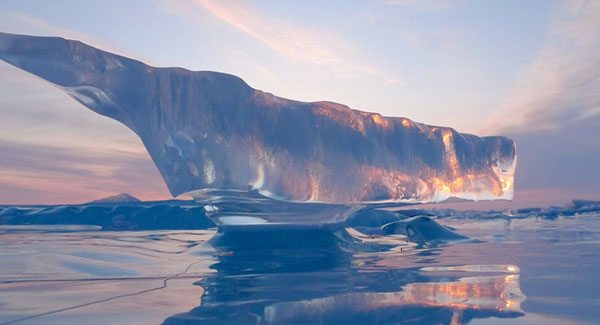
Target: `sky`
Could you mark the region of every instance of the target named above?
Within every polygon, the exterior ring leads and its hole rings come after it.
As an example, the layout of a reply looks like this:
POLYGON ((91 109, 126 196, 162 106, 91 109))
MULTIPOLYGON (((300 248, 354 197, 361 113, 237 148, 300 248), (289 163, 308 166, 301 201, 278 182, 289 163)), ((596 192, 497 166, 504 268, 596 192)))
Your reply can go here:
MULTIPOLYGON (((46 36, 61 36, 162 67, 173 66, 230 73, 242 77, 250 86, 288 98, 305 101, 327 100, 342 103, 353 108, 389 116, 401 116, 432 125, 451 126, 463 133, 509 136, 517 142, 519 156, 514 203, 493 203, 485 206, 502 207, 561 205, 573 198, 600 199, 600 62, 600 1, 505 0, 501 1, 471 0, 441 1, 397 0, 365 1, 232 1, 202 0, 0 1, 0 32, 46 36)), ((0 204, 35 204, 80 203, 125 191, 144 200, 167 199, 171 196, 136 134, 117 122, 93 113, 50 84, 5 63, 0 63, 0 204)))

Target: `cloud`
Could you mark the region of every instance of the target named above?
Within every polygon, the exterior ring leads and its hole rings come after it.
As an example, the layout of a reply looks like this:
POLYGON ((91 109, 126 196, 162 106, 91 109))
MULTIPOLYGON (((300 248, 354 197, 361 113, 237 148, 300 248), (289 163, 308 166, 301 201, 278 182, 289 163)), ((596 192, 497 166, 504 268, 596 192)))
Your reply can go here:
POLYGON ((198 11, 206 12, 267 46, 280 55, 292 61, 312 64, 325 67, 337 73, 349 76, 366 75, 378 77, 384 80, 398 79, 387 75, 373 66, 363 63, 356 59, 351 57, 351 53, 356 52, 354 48, 337 36, 323 30, 296 25, 291 22, 279 17, 274 17, 258 11, 253 7, 243 2, 231 1, 195 0, 191 1, 170 1, 166 6, 164 2, 158 2, 164 10, 186 16, 193 19, 200 19, 198 11))
POLYGON ((66 147, 85 147, 99 151, 107 151, 116 150, 145 153, 146 151, 138 137, 130 130, 115 120, 99 115, 83 106, 67 95, 61 90, 31 74, 0 61, 0 107, 3 115, 0 121, 0 140, 9 141, 15 141, 32 144, 42 144, 66 147))
POLYGON ((85 148, 69 148, 46 145, 37 145, 0 140, 0 151, 2 155, 0 162, 0 190, 2 200, 0 204, 13 203, 29 204, 72 203, 79 203, 122 192, 128 192, 143 199, 157 199, 170 197, 163 181, 147 153, 136 153, 117 151, 99 152, 85 148))
MULTIPOLYGON (((171 197, 164 182, 139 139, 127 128, 115 121, 91 112, 58 89, 34 76, 0 61, 0 106, 3 116, 0 120, 0 203, 33 204, 80 203, 122 192, 128 192, 143 199, 162 199, 171 197)), ((58 26, 42 19, 25 14, 5 11, 0 13, 0 31, 45 36, 57 36, 79 40, 102 49, 128 56, 134 56, 108 42, 90 35, 58 26)))
POLYGON ((539 55, 520 75, 512 91, 480 131, 485 134, 500 133, 527 133, 554 130, 600 114, 600 42, 600 1, 585 1, 567 2, 558 2, 543 48, 539 55))

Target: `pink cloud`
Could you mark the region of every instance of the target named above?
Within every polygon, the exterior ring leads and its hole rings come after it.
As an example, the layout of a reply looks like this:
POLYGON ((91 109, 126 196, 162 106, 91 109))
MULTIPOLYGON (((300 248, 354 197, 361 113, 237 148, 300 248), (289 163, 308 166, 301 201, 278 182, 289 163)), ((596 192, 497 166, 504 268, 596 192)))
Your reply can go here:
POLYGON ((0 148, 3 158, 0 162, 0 204, 50 204, 81 203, 123 192, 127 192, 143 200, 171 199, 165 184, 147 153, 134 153, 117 151, 109 152, 99 152, 94 149, 79 148, 75 149, 45 145, 39 145, 0 141, 0 148))
POLYGON ((300 26, 279 17, 273 17, 258 11, 253 7, 243 2, 231 1, 196 0, 192 1, 172 1, 167 4, 159 2, 164 10, 182 15, 192 19, 199 19, 198 9, 206 12, 267 46, 285 58, 295 62, 299 62, 323 66, 337 73, 350 76, 365 75, 378 77, 384 80, 399 80, 395 77, 388 75, 376 68, 351 57, 356 50, 346 41, 326 30, 311 28, 300 26))

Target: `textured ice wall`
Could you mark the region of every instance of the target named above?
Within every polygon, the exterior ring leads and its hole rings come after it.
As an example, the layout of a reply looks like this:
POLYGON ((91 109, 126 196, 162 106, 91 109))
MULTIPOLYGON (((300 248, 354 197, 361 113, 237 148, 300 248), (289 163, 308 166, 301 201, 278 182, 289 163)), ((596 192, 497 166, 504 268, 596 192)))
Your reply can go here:
POLYGON ((35 37, 0 33, 0 59, 40 77, 60 87, 85 106, 98 113, 120 121, 139 135, 173 195, 194 191, 198 195, 215 190, 241 190, 256 189, 266 196, 289 200, 340 203, 374 201, 408 201, 421 202, 440 201, 452 197, 468 199, 512 199, 514 174, 516 165, 516 149, 513 141, 504 137, 480 137, 459 133, 450 128, 429 126, 403 118, 384 117, 378 114, 364 112, 331 102, 302 102, 285 99, 253 88, 236 76, 208 71, 195 72, 179 68, 156 68, 137 61, 100 50, 79 42, 53 37, 35 37))

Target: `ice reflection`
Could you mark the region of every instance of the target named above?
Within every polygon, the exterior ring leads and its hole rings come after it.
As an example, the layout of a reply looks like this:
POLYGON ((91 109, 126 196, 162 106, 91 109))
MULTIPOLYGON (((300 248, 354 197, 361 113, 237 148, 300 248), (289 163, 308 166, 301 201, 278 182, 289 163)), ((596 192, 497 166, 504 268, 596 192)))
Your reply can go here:
MULTIPOLYGON (((518 265, 471 265, 426 267, 368 266, 374 258, 390 259, 388 248, 378 251, 371 245, 365 246, 343 231, 335 233, 324 231, 292 232, 218 234, 211 242, 216 251, 217 262, 210 267, 218 271, 195 283, 205 289, 201 305, 186 313, 175 315, 165 320, 166 325, 195 322, 212 323, 286 324, 295 323, 426 323, 465 324, 476 318, 498 317, 509 318, 525 315, 519 305, 526 299, 519 286, 518 265)), ((404 258, 396 254, 395 258, 404 258)))
POLYGON ((519 273, 520 270, 518 266, 514 265, 463 265, 459 266, 440 266, 424 267, 420 269, 423 271, 432 271, 436 272, 443 271, 454 271, 477 272, 489 272, 512 273, 519 273))
MULTIPOLYGON (((404 309, 420 308, 425 312, 413 320, 423 321, 428 309, 447 308, 452 310, 451 323, 458 324, 476 317, 514 317, 524 315, 520 308, 520 304, 525 298, 519 287, 518 274, 508 276, 474 277, 460 278, 456 281, 442 283, 438 282, 412 283, 402 286, 398 292, 371 293, 349 293, 323 298, 294 302, 276 303, 265 308, 265 323, 284 323, 302 321, 315 322, 327 320, 335 314, 354 317, 375 312, 386 313, 391 309, 401 315, 404 309)), ((443 320, 448 313, 441 313, 439 321, 443 320)))

